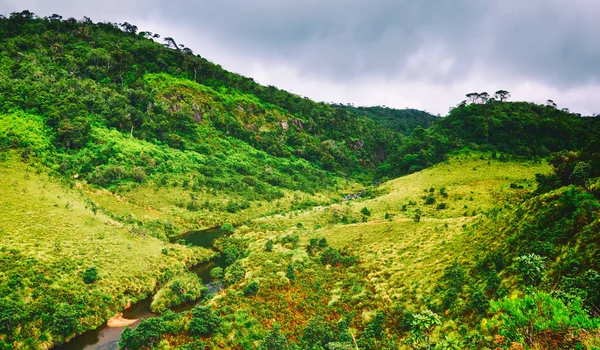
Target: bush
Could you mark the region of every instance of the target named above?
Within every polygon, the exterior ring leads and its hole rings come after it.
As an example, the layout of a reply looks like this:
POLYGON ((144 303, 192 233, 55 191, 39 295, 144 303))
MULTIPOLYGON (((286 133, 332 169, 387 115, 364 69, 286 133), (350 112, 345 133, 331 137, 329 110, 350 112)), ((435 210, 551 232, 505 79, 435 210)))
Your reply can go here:
POLYGON ((271 329, 266 335, 260 344, 258 350, 289 350, 293 349, 293 348, 288 341, 284 333, 282 333, 280 324, 275 323, 271 329))
POLYGON ((367 216, 371 216, 371 212, 370 211, 367 207, 363 207, 360 212, 364 215, 367 216))
POLYGON ((427 196, 425 199, 425 203, 426 205, 430 205, 435 204, 436 200, 434 196, 427 196))
POLYGON ((187 273, 184 275, 176 276, 159 290, 154 296, 151 305, 151 311, 159 313, 166 311, 169 308, 198 300, 206 290, 198 276, 192 273, 187 273))
POLYGON ((230 286, 242 280, 245 276, 246 271, 240 262, 236 261, 225 269, 225 274, 224 279, 226 284, 230 286))
POLYGON ((82 277, 85 284, 89 284, 93 283, 97 280, 98 276, 98 272, 96 267, 92 267, 85 270, 82 277))
POLYGON ((248 284, 244 287, 243 292, 244 296, 251 296, 255 295, 258 291, 259 287, 259 283, 256 281, 252 281, 252 282, 248 284))
POLYGON ((272 252, 274 243, 273 242, 270 238, 265 244, 264 250, 267 252, 272 252))
POLYGON ((494 320, 500 330, 500 334, 505 337, 508 342, 525 342, 528 346, 547 349, 568 348, 576 348, 577 338, 573 338, 572 334, 580 330, 596 329, 600 323, 599 319, 591 319, 581 307, 579 299, 568 305, 546 293, 536 291, 534 294, 514 299, 506 297, 501 300, 491 302, 491 312, 496 314, 494 320))
POLYGON ((200 306, 195 306, 192 310, 192 317, 189 324, 188 329, 189 333, 195 336, 201 336, 206 337, 212 335, 221 325, 222 321, 220 317, 214 313, 210 306, 202 306, 198 305, 200 306))
POLYGON ((514 264, 516 271, 520 274, 522 278, 524 283, 528 286, 536 286, 540 284, 545 277, 545 269, 544 258, 538 255, 534 254, 527 255, 521 256, 514 259, 514 264))
POLYGON ((438 209, 436 210, 441 210, 449 208, 447 207, 449 206, 445 203, 439 203, 436 208, 438 209))

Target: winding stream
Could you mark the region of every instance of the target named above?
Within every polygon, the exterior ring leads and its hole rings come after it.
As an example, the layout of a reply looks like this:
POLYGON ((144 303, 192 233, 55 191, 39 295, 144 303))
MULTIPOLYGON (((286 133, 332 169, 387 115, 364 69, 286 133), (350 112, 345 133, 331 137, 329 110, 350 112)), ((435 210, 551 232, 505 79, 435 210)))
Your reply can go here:
MULTIPOLYGON (((74 338, 69 342, 53 348, 57 350, 114 350, 118 349, 118 344, 120 340, 120 336, 125 327, 118 327, 112 328, 107 326, 106 322, 94 330, 88 331, 74 338)), ((211 228, 206 230, 189 232, 182 236, 177 238, 178 241, 182 239, 187 243, 192 245, 211 249, 216 239, 224 236, 228 233, 218 228, 211 228)), ((192 271, 196 273, 201 279, 210 292, 214 291, 213 281, 210 275, 210 270, 217 266, 225 268, 225 261, 221 256, 217 258, 194 267, 192 271)), ((150 307, 152 300, 152 296, 140 301, 123 311, 123 318, 128 319, 144 319, 159 315, 151 312, 150 307)), ((173 308, 174 311, 179 312, 191 309, 196 304, 192 303, 173 308)), ((139 321, 129 326, 135 329, 139 321)))

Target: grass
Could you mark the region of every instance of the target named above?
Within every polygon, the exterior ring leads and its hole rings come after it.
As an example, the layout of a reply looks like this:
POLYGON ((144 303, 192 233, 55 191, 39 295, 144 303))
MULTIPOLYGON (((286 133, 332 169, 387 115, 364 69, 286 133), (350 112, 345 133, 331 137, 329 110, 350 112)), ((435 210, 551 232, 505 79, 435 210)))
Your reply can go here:
MULTIPOLYGON (((253 278, 270 280, 276 278, 271 270, 275 265, 281 273, 286 265, 275 257, 288 261, 292 257, 305 261, 302 250, 310 238, 325 237, 332 247, 349 250, 361 260, 354 271, 332 276, 331 287, 322 292, 324 305, 314 306, 315 310, 337 301, 344 294, 334 285, 347 283, 363 286, 354 288, 362 302, 352 304, 367 319, 378 309, 388 310, 394 305, 403 305, 413 310, 423 304, 423 297, 430 294, 447 267, 455 261, 469 267, 491 247, 500 243, 497 236, 479 234, 475 227, 481 218, 494 207, 508 205, 535 188, 535 173, 549 173, 550 167, 545 163, 488 160, 483 154, 460 154, 443 163, 423 171, 384 183, 377 190, 381 195, 371 199, 352 201, 262 218, 254 220, 247 231, 238 233, 253 242, 249 245, 252 252, 245 265, 253 278), (300 250, 287 252, 276 244, 272 251, 279 253, 266 260, 263 251, 267 238, 275 241, 288 234, 298 234, 301 240, 300 250), (440 202, 447 203, 448 209, 438 210, 435 205, 426 205, 423 196, 432 195, 440 202), (412 219, 417 208, 423 212, 419 223, 412 219), (525 187, 521 189, 511 188, 511 183, 525 187), (447 197, 439 193, 442 187, 447 197)), ((289 320, 287 330, 297 335, 297 325, 289 320)), ((245 301, 236 300, 242 309, 245 301)), ((355 327, 362 327, 359 318, 355 327)), ((289 312, 297 312, 293 306, 289 312)))
MULTIPOLYGON (((137 232, 131 225, 124 225, 99 212, 95 214, 80 190, 68 188, 42 172, 10 157, 0 163, 0 253, 3 262, 0 266, 0 288, 8 294, 3 294, 3 299, 23 303, 22 316, 34 318, 23 324, 19 335, 26 342, 32 342, 42 334, 46 344, 63 342, 61 336, 49 333, 47 321, 27 314, 31 310, 39 310, 66 302, 75 305, 84 302, 86 310, 77 315, 80 324, 72 330, 79 332, 95 327, 131 302, 143 298, 154 290, 159 283, 165 271, 169 269, 175 274, 187 271, 188 266, 207 259, 212 253, 203 249, 170 244, 137 232), (82 277, 83 272, 90 268, 96 268, 98 272, 97 281, 91 284, 84 284, 82 277), (18 278, 20 288, 9 288, 14 278, 18 278)), ((33 347, 43 346, 34 342, 33 347)))

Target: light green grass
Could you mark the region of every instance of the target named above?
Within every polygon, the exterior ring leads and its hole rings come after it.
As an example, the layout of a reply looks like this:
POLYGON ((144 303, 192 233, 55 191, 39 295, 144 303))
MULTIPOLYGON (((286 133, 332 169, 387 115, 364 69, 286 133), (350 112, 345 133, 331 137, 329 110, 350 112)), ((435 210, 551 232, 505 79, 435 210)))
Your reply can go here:
POLYGON ((454 261, 471 265, 475 256, 481 255, 496 244, 498 236, 478 236, 471 227, 483 213, 497 206, 509 206, 535 187, 535 173, 548 173, 551 169, 546 163, 520 162, 505 162, 483 159, 481 154, 463 154, 423 171, 384 183, 377 189, 385 194, 372 199, 351 201, 301 212, 264 218, 255 221, 253 226, 273 229, 277 232, 266 231, 258 237, 271 237, 278 232, 295 232, 301 235, 304 242, 313 237, 325 237, 332 246, 339 248, 349 248, 360 257, 361 265, 367 272, 367 279, 374 289, 376 298, 382 303, 415 300, 426 293, 430 292, 447 267, 454 261), (436 204, 426 206, 422 197, 430 195, 433 186, 436 204), (416 209, 423 211, 421 220, 418 224, 413 220, 416 209), (446 203, 449 208, 441 210, 435 208, 440 201, 446 203), (372 215, 366 216, 361 213, 363 207, 368 208, 372 215), (511 189, 510 184, 522 185, 525 189, 511 189), (443 186, 449 197, 444 198, 439 191, 443 186), (340 224, 345 216, 347 221, 356 223, 340 224), (302 223, 302 228, 298 228, 297 223, 302 223), (401 210, 406 205, 406 211, 401 210))
MULTIPOLYGON (((171 244, 140 234, 100 213, 94 215, 80 192, 66 188, 43 173, 36 173, 33 168, 9 157, 9 160, 0 163, 0 252, 4 263, 0 265, 0 286, 4 285, 17 275, 22 287, 13 289, 4 297, 22 301, 25 307, 37 309, 43 304, 47 306, 65 302, 77 305, 82 301, 87 309, 81 317, 80 331, 97 326, 129 303, 144 297, 153 291, 165 270, 170 269, 176 274, 187 270, 188 266, 207 259, 212 253, 201 248, 193 249, 171 244), (94 266, 98 271, 98 280, 92 284, 84 284, 82 277, 83 271, 94 266), (82 298, 87 295, 91 299, 70 299, 73 295, 82 298)), ((35 338, 46 331, 48 325, 35 319, 24 319, 21 333, 26 340, 35 344, 35 338)), ((54 335, 47 334, 45 344, 60 342, 54 335)), ((25 344, 15 344, 17 349, 25 344)))

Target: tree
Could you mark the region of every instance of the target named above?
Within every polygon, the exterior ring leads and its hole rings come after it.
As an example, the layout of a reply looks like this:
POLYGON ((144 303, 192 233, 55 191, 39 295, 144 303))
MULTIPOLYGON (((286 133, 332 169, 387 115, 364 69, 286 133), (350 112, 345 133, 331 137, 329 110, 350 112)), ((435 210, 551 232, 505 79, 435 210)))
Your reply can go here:
POLYGON ((224 272, 222 268, 218 266, 212 269, 211 268, 210 274, 211 278, 218 281, 219 280, 223 278, 224 274, 224 272))
POLYGON ((576 164, 570 176, 571 183, 588 188, 589 186, 589 181, 592 172, 592 168, 589 163, 584 162, 580 161, 576 163, 576 164))
POLYGON ((546 106, 554 108, 558 107, 557 106, 557 105, 553 100, 549 99, 546 102, 546 106))
POLYGON ((85 270, 82 276, 85 284, 90 284, 96 281, 97 280, 98 272, 96 267, 92 267, 85 270))
POLYGON ((294 281, 296 277, 294 268, 292 263, 289 263, 287 267, 286 276, 289 280, 293 282, 294 281))
POLYGON ((421 215, 422 213, 420 209, 416 209, 415 212, 414 219, 413 217, 414 222, 420 222, 421 218, 421 215))
POLYGON ((137 33, 138 27, 134 25, 127 22, 125 22, 119 25, 121 26, 126 33, 133 34, 135 35, 137 33))
POLYGON ((215 314, 210 306, 203 306, 197 305, 192 310, 192 317, 190 321, 188 330, 192 335, 197 336, 209 336, 213 334, 220 326, 222 322, 221 318, 215 314))
POLYGON ((287 339, 284 333, 282 333, 280 324, 275 323, 265 337, 259 346, 259 350, 291 350, 292 348, 287 339))
POLYGON ((485 103, 489 101, 490 97, 488 93, 487 92, 483 92, 479 94, 479 97, 480 103, 485 103))
POLYGON ((504 102, 511 96, 509 92, 505 90, 499 90, 494 93, 494 97, 495 99, 501 101, 499 102, 504 102))
POLYGON ((545 276, 545 269, 544 258, 538 255, 534 254, 529 254, 527 255, 521 256, 514 259, 515 263, 515 268, 521 275, 524 283, 529 286, 537 286, 544 280, 545 276))
POLYGON ((431 334, 437 325, 441 325, 441 320, 440 316, 428 309, 423 310, 425 311, 411 315, 413 316, 412 324, 411 322, 412 329, 411 331, 416 340, 425 340, 427 344, 427 349, 431 349, 431 334))
POLYGON ((479 99, 479 93, 474 92, 466 94, 466 96, 471 103, 477 103, 477 102, 479 99))
POLYGON ((270 239, 269 238, 265 244, 264 250, 267 252, 272 252, 274 243, 272 243, 274 242, 270 239))

